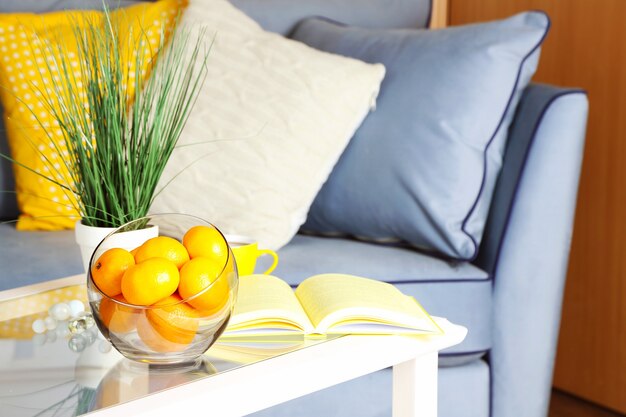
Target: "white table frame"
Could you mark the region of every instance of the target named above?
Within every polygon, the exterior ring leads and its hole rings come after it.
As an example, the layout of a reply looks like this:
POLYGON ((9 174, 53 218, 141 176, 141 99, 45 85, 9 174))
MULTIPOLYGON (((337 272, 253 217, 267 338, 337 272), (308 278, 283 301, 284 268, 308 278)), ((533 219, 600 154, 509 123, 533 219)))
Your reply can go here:
MULTIPOLYGON (((345 336, 201 379, 115 406, 91 412, 88 416, 107 417, 126 415, 146 417, 170 417, 174 415, 190 415, 209 406, 216 414, 224 417, 246 415, 385 368, 393 367, 393 417, 437 417, 437 377, 438 351, 462 342, 468 330, 440 318, 439 324, 446 333, 441 336, 345 336)), ((0 301, 41 291, 84 282, 84 276, 76 276, 18 289, 0 292, 0 301)))

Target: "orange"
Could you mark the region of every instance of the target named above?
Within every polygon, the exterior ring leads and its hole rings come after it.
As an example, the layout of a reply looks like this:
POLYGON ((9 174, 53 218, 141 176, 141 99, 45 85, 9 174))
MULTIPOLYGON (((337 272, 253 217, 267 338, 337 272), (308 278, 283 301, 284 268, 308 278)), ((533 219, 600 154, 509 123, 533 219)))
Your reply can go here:
POLYGON ((153 308, 146 311, 148 319, 155 329, 165 338, 173 342, 181 344, 189 344, 195 336, 198 329, 199 313, 187 303, 181 303, 181 295, 174 294, 156 303, 152 307, 163 306, 159 308, 153 308))
POLYGON ((151 258, 128 268, 122 277, 121 284, 122 293, 125 299, 132 304, 145 306, 150 305, 174 293, 178 286, 180 277, 178 269, 172 261, 161 258, 151 258))
POLYGON ((154 325, 150 322, 145 314, 141 314, 138 319, 137 324, 137 334, 147 347, 152 350, 158 352, 178 352, 186 349, 188 345, 184 344, 178 344, 170 341, 163 337, 156 329, 154 325))
MULTIPOLYGON (((103 298, 100 304, 99 311, 102 322, 108 328, 110 332, 117 333, 126 333, 135 329, 137 319, 140 313, 138 310, 119 304, 108 298, 103 298)), ((113 297, 116 300, 125 303, 127 303, 126 299, 120 294, 113 297)))
POLYGON ((93 280, 99 289, 105 294, 110 297, 114 297, 122 292, 121 285, 122 276, 129 267, 136 263, 130 252, 120 248, 114 248, 106 251, 99 257, 95 264, 92 265, 91 272, 93 280))
POLYGON ((175 263, 177 268, 179 268, 190 259, 186 248, 178 241, 170 237, 160 236, 148 240, 140 246, 135 254, 135 260, 137 264, 152 258, 162 258, 167 259, 175 263))
POLYGON ((138 333, 143 342, 155 351, 163 352, 178 351, 183 349, 192 342, 198 329, 199 321, 199 313, 186 303, 181 303, 181 298, 178 294, 174 294, 154 304, 153 307, 163 306, 159 308, 151 308, 145 311, 146 320, 138 328, 138 333))
POLYGON ((180 270, 180 282, 178 290, 180 296, 186 299, 202 291, 206 288, 210 286, 208 290, 199 296, 188 301, 192 306, 206 314, 211 314, 222 308, 227 301, 229 296, 229 287, 226 274, 220 277, 223 268, 223 264, 212 259, 203 257, 197 257, 186 263, 180 270))
POLYGON ((203 257, 211 259, 223 265, 226 261, 228 256, 228 247, 223 237, 215 227, 205 226, 194 226, 187 231, 183 238, 183 244, 187 250, 191 259, 198 257, 203 257))

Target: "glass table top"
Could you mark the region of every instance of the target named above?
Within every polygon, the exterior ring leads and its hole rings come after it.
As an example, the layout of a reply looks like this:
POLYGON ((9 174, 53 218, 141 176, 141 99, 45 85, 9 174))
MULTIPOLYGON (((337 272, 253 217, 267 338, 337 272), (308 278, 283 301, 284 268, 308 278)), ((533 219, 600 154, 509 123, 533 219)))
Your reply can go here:
POLYGON ((55 329, 42 334, 35 334, 31 328, 33 320, 48 316, 47 309, 55 303, 68 301, 75 298, 86 300, 85 286, 75 285, 6 300, 0 300, 0 416, 7 417, 37 416, 60 417, 82 415, 101 408, 112 406, 220 373, 320 343, 330 339, 306 339, 299 337, 283 341, 269 340, 246 341, 242 343, 218 341, 197 363, 183 366, 156 366, 131 361, 122 357, 99 332, 95 326, 80 334, 71 335, 63 322, 55 329))

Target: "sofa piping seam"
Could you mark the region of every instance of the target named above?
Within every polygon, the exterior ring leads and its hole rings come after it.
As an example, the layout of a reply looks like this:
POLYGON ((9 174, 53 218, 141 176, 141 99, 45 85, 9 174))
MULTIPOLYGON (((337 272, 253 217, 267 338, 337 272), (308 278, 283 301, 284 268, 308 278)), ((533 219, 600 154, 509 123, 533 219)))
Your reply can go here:
POLYGON ((549 17, 544 11, 536 11, 532 12, 543 14, 546 18, 548 22, 543 34, 537 43, 522 60, 519 65, 516 78, 514 83, 506 106, 502 114, 497 126, 483 150, 483 170, 481 184, 477 194, 461 225, 461 230, 471 241, 474 247, 473 255, 467 258, 458 258, 461 260, 472 262, 477 258, 479 250, 479 245, 477 241, 466 229, 466 225, 474 212, 480 199, 484 192, 487 176, 488 164, 487 162, 488 158, 487 154, 497 135, 502 127, 507 114, 511 107, 512 102, 519 84, 522 72, 525 64, 529 57, 533 55, 541 46, 550 30, 551 26, 551 21, 549 17))
POLYGON ((570 95, 582 95, 587 96, 586 90, 576 89, 561 92, 552 96, 544 105, 533 127, 530 141, 524 153, 522 166, 515 182, 513 195, 509 206, 507 212, 504 224, 506 225, 499 239, 497 247, 496 256, 491 271, 487 271, 495 282, 496 273, 499 263, 503 245, 506 238, 510 223, 513 209, 515 207, 519 192, 521 181, 525 173, 529 156, 534 145, 539 128, 545 116, 555 102, 561 98, 570 95))

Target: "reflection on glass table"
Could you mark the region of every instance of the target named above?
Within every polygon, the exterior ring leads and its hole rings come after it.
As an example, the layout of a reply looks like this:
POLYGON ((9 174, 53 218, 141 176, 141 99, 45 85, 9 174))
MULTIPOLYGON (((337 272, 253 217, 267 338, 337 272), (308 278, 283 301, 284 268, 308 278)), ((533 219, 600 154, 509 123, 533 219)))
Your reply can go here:
POLYGON ((0 416, 39 416, 58 417, 82 415, 94 410, 126 402, 202 378, 323 342, 330 339, 313 340, 295 339, 247 341, 243 343, 217 343, 196 363, 184 366, 149 365, 124 359, 98 332, 96 326, 79 335, 68 335, 60 326, 59 331, 50 331, 43 335, 33 335, 27 325, 32 322, 32 317, 26 316, 0 322, 0 416), (20 326, 25 330, 21 333, 20 326))

